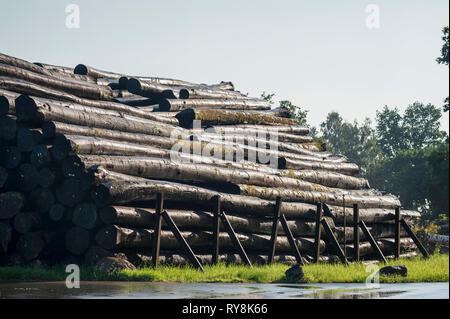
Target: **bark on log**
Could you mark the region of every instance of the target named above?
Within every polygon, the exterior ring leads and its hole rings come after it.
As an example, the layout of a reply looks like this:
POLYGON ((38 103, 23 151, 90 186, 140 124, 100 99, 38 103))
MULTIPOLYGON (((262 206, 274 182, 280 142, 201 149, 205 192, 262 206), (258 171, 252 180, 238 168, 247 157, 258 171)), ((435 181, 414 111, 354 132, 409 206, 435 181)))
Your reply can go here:
MULTIPOLYGON (((393 251, 395 246, 394 239, 381 239, 376 241, 379 247, 384 254, 389 254, 393 251)), ((360 242, 360 256, 369 256, 375 254, 375 252, 369 242, 360 242)), ((415 247, 413 240, 410 238, 402 238, 400 243, 401 245, 401 252, 407 252, 413 250, 415 247)), ((347 244, 347 252, 348 256, 353 256, 353 250, 354 249, 352 244, 347 244)), ((336 252, 335 251, 335 247, 331 245, 327 246, 327 250, 332 253, 336 252)))
POLYGON ((0 255, 5 254, 8 252, 8 248, 10 243, 12 239, 13 230, 10 224, 6 222, 0 222, 0 255))
POLYGON ((34 212, 21 212, 16 215, 14 219, 14 229, 18 232, 22 234, 33 231, 43 228, 44 224, 44 219, 42 215, 38 213, 34 212))
POLYGON ((296 125, 297 121, 290 119, 272 116, 267 114, 254 113, 236 110, 231 111, 229 110, 196 110, 189 108, 181 111, 175 116, 178 121, 180 126, 186 128, 193 128, 193 120, 200 120, 202 127, 214 125, 229 125, 244 124, 267 125, 296 125))
POLYGON ((15 112, 15 100, 20 94, 13 92, 12 92, 5 90, 0 89, 0 116, 2 116, 8 114, 14 114, 15 112))
POLYGON ((335 172, 351 176, 355 176, 359 174, 359 168, 356 164, 350 163, 340 163, 318 162, 309 162, 301 160, 290 158, 285 157, 279 165, 279 167, 288 169, 305 170, 321 170, 335 172))
MULTIPOLYGON (((108 224, 114 224, 121 227, 140 228, 151 228, 154 226, 155 218, 154 210, 143 208, 116 206, 109 206, 100 210, 99 215, 103 223, 108 224)), ((181 230, 207 230, 212 229, 213 219, 213 215, 208 212, 197 210, 190 211, 184 210, 171 210, 166 210, 170 216, 181 230)), ((236 232, 247 233, 265 234, 270 235, 272 226, 272 220, 268 219, 227 214, 230 223, 236 232)), ((288 224, 293 234, 298 237, 313 237, 316 223, 303 220, 289 220, 288 224)), ((284 235, 284 231, 280 223, 278 226, 279 234, 284 235)))
POLYGON ((52 107, 56 106, 70 109, 76 111, 119 117, 120 118, 144 122, 151 124, 164 123, 175 127, 179 124, 176 119, 164 117, 157 114, 144 111, 134 107, 117 103, 100 104, 96 107, 70 102, 62 101, 58 101, 50 99, 35 97, 23 96, 18 98, 16 103, 20 105, 18 109, 19 116, 23 121, 31 120, 35 115, 38 109, 38 106, 44 105, 48 105, 52 107), (23 105, 25 104, 31 104, 29 105, 23 105), (144 121, 148 120, 152 122, 144 121))
POLYGON ((37 65, 21 59, 13 57, 0 53, 0 63, 3 64, 23 69, 31 71, 37 73, 46 75, 50 75, 50 72, 40 66, 37 65))
POLYGON ((25 197, 21 194, 17 192, 7 192, 5 193, 0 193, 0 219, 9 219, 13 217, 20 212, 24 205, 25 201, 25 197))
MULTIPOLYGON (((360 218, 367 224, 378 223, 394 223, 395 213, 394 209, 381 208, 361 209, 359 211, 360 218)), ((336 225, 343 225, 344 217, 344 212, 342 206, 334 206, 330 205, 325 207, 326 212, 327 211, 328 215, 332 217, 336 225)), ((421 217, 420 213, 414 211, 406 210, 401 210, 401 218, 408 222, 410 222, 413 224, 417 224, 421 217)), ((346 221, 349 226, 353 226, 353 213, 351 209, 346 209, 345 215, 346 217, 346 221)))
POLYGON ((197 109, 218 109, 251 110, 270 110, 270 105, 268 102, 261 100, 241 100, 243 99, 236 100, 192 99, 183 100, 177 99, 167 99, 159 103, 159 111, 179 111, 190 108, 197 109))
POLYGON ((253 193, 249 195, 261 198, 272 199, 272 197, 269 193, 279 191, 287 194, 286 199, 290 201, 297 196, 308 198, 300 190, 307 192, 315 198, 328 198, 326 193, 331 193, 336 194, 332 198, 338 197, 338 194, 343 195, 358 196, 365 195, 372 196, 372 190, 349 190, 329 188, 324 186, 307 182, 301 180, 262 173, 255 171, 217 167, 204 164, 181 163, 158 158, 144 157, 100 156, 86 156, 80 155, 80 158, 87 167, 94 166, 102 166, 107 167, 113 171, 125 174, 151 179, 156 179, 164 176, 166 180, 183 183, 202 183, 214 185, 223 185, 228 192, 238 192, 243 194, 252 192, 255 185, 255 191, 262 193, 257 196, 253 193), (237 188, 229 183, 236 184, 247 184, 237 188), (269 189, 269 187, 281 188, 283 189, 269 189))
MULTIPOLYGON (((120 179, 132 181, 133 179, 126 175, 118 173, 113 173, 99 166, 95 172, 98 183, 109 183, 113 180, 113 185, 102 185, 95 191, 101 199, 98 205, 103 206, 110 204, 120 204, 141 201, 154 200, 157 193, 164 193, 166 199, 187 203, 194 203, 200 207, 210 210, 214 209, 214 197, 220 195, 223 210, 235 215, 273 216, 273 212, 275 208, 275 202, 252 197, 215 192, 201 187, 162 181, 138 181, 137 179, 131 183, 120 183, 114 182, 120 179)), ((301 219, 313 219, 315 215, 316 206, 308 204, 300 203, 282 202, 280 214, 285 214, 286 218, 301 219)))
POLYGON ((246 196, 251 196, 270 200, 274 200, 280 195, 283 201, 315 203, 323 203, 331 205, 337 205, 349 207, 353 207, 353 204, 357 204, 362 208, 394 208, 400 206, 400 201, 395 196, 379 196, 368 193, 367 195, 349 194, 350 193, 345 194, 345 204, 343 198, 342 193, 323 192, 313 191, 303 191, 295 189, 277 188, 273 188, 258 186, 239 184, 240 194, 246 196))
POLYGON ((102 100, 110 100, 113 98, 112 91, 109 87, 100 86, 90 83, 83 83, 80 81, 72 81, 60 79, 50 75, 39 74, 23 69, 3 64, 0 63, 0 76, 4 76, 11 77, 36 84, 62 91, 81 97, 86 98, 102 100))
POLYGON ((238 125, 216 126, 212 126, 207 129, 211 132, 214 132, 218 134, 247 135, 250 131, 253 135, 258 132, 275 131, 279 136, 280 133, 303 136, 309 134, 309 128, 296 125, 286 125, 274 127, 270 126, 252 125, 246 124, 248 125, 238 125))
POLYGON ((212 87, 200 86, 196 87, 181 88, 179 92, 179 99, 218 99, 222 100, 235 99, 252 99, 256 100, 257 99, 247 97, 239 92, 227 90, 220 89, 216 87, 212 88, 212 87))
POLYGON ((177 99, 179 96, 179 88, 160 84, 158 83, 141 81, 135 78, 130 78, 127 82, 127 90, 132 93, 138 95, 144 96, 150 98, 158 98, 162 99, 166 98, 173 99, 177 99))
MULTIPOLYGON (((135 249, 152 248, 153 230, 149 229, 131 229, 110 225, 102 228, 98 231, 95 238, 98 245, 108 250, 130 248, 135 249)), ((270 237, 266 235, 244 234, 236 233, 237 237, 246 251, 257 251, 265 248, 269 245, 270 237)), ((183 231, 181 233, 192 249, 209 249, 212 241, 212 232, 204 231, 191 232, 183 231)), ((176 250, 181 248, 175 237, 171 231, 161 231, 161 249, 172 250, 176 250)), ((313 248, 313 240, 299 237, 295 239, 297 246, 301 252, 310 252, 313 248)), ((290 252, 289 242, 285 236, 279 236, 276 245, 277 252, 290 252)), ((219 237, 221 249, 233 249, 233 244, 227 233, 222 232, 219 237)), ((320 244, 321 251, 325 250, 325 242, 321 241, 320 244)))

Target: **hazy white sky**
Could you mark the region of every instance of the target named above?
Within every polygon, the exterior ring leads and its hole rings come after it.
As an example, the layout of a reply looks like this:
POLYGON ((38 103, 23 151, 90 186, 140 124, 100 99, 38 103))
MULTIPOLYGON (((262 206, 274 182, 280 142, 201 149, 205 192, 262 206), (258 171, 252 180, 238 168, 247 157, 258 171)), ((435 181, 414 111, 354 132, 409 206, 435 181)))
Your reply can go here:
MULTIPOLYGON (((31 61, 73 66, 81 62, 99 68, 127 74, 170 77, 197 82, 213 83, 231 79, 238 90, 258 97, 263 91, 276 93, 276 99, 287 99, 300 106, 310 110, 308 122, 316 126, 325 119, 327 113, 333 110, 338 111, 346 120, 374 118, 376 110, 386 105, 397 106, 402 109, 416 100, 441 106, 443 100, 449 93, 448 68, 435 62, 442 46, 441 28, 449 23, 449 1, 443 0, 299 1, 197 0, 108 1, 104 0, 86 1, 77 0, 61 1, 0 0, 0 52, 31 61), (66 16, 65 7, 72 2, 80 7, 80 29, 68 29, 65 25, 66 16), (377 4, 380 10, 380 29, 370 29, 366 27, 367 4, 377 4)), ((448 112, 442 122, 448 133, 448 112)))

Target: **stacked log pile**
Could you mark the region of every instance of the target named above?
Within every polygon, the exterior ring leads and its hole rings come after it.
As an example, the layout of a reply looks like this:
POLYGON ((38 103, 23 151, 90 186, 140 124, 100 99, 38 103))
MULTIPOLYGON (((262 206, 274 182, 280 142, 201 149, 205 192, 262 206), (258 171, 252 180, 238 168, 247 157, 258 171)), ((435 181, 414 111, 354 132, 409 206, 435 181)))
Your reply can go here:
MULTIPOLYGON (((361 218, 367 225, 383 252, 390 256, 394 245, 394 209, 400 205, 398 198, 371 189, 367 180, 358 177, 358 166, 348 162, 345 157, 332 155, 310 137, 307 128, 299 126, 286 109, 272 109, 266 101, 249 97, 235 90, 231 82, 208 85, 170 79, 126 75, 98 70, 81 64, 73 69, 41 63, 32 63, 0 54, 0 264, 77 262, 94 264, 103 257, 118 256, 140 265, 151 261, 154 234, 156 194, 162 193, 165 199, 164 208, 176 223, 184 237, 203 263, 212 263, 213 217, 217 195, 221 197, 221 205, 244 248, 253 262, 267 262, 276 197, 282 197, 281 214, 285 215, 302 256, 311 259, 314 246, 316 203, 324 203, 326 218, 339 242, 346 250, 348 256, 352 256, 352 205, 359 204, 361 218)), ((161 237, 161 261, 176 264, 186 263, 187 259, 169 228, 163 222, 161 237)), ((220 232, 220 259, 226 262, 242 262, 226 232, 220 232)), ((275 261, 290 263, 296 262, 280 224, 275 261)), ((319 246, 324 260, 334 259, 335 249, 324 236, 319 246)), ((374 256, 374 251, 361 231, 361 256, 369 259, 374 256)), ((421 217, 417 212, 402 211, 402 217, 412 225, 421 217)), ((402 238, 401 247, 403 253, 414 253, 415 247, 410 239, 402 238)))

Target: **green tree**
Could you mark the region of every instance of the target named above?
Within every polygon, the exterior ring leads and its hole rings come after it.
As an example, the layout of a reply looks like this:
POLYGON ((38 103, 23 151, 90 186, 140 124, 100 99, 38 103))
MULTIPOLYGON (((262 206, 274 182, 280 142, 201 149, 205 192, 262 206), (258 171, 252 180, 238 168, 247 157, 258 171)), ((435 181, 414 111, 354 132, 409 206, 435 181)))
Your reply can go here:
POLYGON ((328 150, 333 153, 348 156, 349 161, 358 164, 361 169, 362 175, 365 175, 368 167, 372 165, 379 157, 380 151, 376 143, 376 138, 375 131, 371 126, 371 122, 368 118, 360 125, 356 120, 352 123, 344 121, 340 115, 336 112, 332 112, 327 115, 326 121, 322 122, 320 126, 322 137, 326 143, 328 150))
POLYGON ((429 178, 427 180, 427 196, 430 201, 430 212, 435 219, 440 214, 446 214, 448 217, 449 207, 449 146, 448 142, 435 146, 433 146, 426 155, 427 157, 427 162, 430 172, 429 178))
MULTIPOLYGON (((443 31, 442 39, 444 42, 443 46, 441 50, 441 56, 436 59, 437 63, 442 64, 449 66, 449 27, 447 26, 443 28, 442 33, 443 31)), ((444 111, 445 112, 449 111, 449 97, 448 97, 444 100, 444 104, 445 103, 443 107, 444 111)))
MULTIPOLYGON (((309 127, 307 123, 307 120, 308 110, 304 110, 300 107, 296 105, 294 105, 291 101, 287 100, 283 100, 279 102, 279 107, 281 108, 285 108, 289 110, 291 114, 291 118, 292 118, 298 121, 299 125, 309 127)), ((261 95, 261 99, 263 99, 270 103, 271 105, 275 105, 274 99, 273 101, 275 94, 273 93, 267 93, 264 91, 261 95)))
POLYGON ((440 120, 442 116, 441 110, 430 104, 425 105, 419 102, 415 102, 409 105, 402 116, 397 108, 390 108, 386 105, 381 111, 377 111, 376 120, 377 144, 382 151, 384 156, 395 156, 400 150, 419 149, 431 145, 435 145, 440 143, 446 138, 446 133, 440 130, 440 120))

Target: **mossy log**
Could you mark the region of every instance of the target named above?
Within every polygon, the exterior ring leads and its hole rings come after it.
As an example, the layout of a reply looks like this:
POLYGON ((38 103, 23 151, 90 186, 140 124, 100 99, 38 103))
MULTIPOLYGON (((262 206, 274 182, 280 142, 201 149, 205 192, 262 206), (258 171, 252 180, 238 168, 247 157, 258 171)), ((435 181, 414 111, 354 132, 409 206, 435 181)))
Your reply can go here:
POLYGON ((228 100, 206 99, 167 99, 159 103, 159 111, 179 111, 190 108, 197 109, 218 109, 241 110, 270 110, 270 104, 263 100, 254 100, 246 99, 228 100))
POLYGON ((213 125, 229 125, 244 124, 267 125, 293 125, 297 124, 297 121, 290 119, 259 113, 254 113, 237 110, 232 111, 219 109, 220 110, 195 110, 191 108, 180 111, 175 117, 178 121, 180 126, 186 128, 193 128, 193 120, 199 120, 204 128, 213 125))
MULTIPOLYGON (((388 223, 393 224, 395 217, 395 210, 391 208, 366 209, 362 208, 359 211, 359 216, 365 223, 369 225, 372 223, 388 223)), ((343 225, 344 221, 344 210, 342 206, 337 206, 329 205, 325 208, 327 212, 332 217, 336 225, 343 225)), ((417 224, 421 217, 420 213, 415 211, 407 210, 401 210, 401 215, 402 219, 413 224, 417 224)), ((352 226, 353 224, 353 210, 350 208, 346 208, 345 212, 346 220, 347 225, 352 226)))
MULTIPOLYGON (((102 228, 98 231, 95 238, 98 245, 106 249, 112 250, 117 249, 135 249, 152 248, 153 240, 153 229, 133 229, 125 228, 113 225, 109 225, 102 228)), ((260 251, 266 249, 270 242, 270 236, 264 235, 235 233, 246 251, 260 251)), ((206 231, 195 231, 197 232, 182 231, 181 233, 193 250, 210 248, 212 240, 212 232, 206 231)), ((176 250, 181 248, 177 240, 171 231, 163 231, 161 233, 161 249, 166 250, 176 250)), ((300 251, 305 252, 311 252, 314 244, 312 239, 297 237, 295 240, 300 251)), ((276 247, 277 252, 290 252, 289 243, 286 236, 278 236, 276 247)), ((229 250, 234 248, 232 241, 226 232, 221 232, 219 239, 221 248, 229 250)), ((322 252, 325 248, 325 242, 321 240, 320 246, 322 252)))
POLYGON ((319 203, 323 203, 331 205, 336 205, 349 207, 353 207, 354 204, 358 204, 362 208, 394 208, 400 206, 400 202, 397 197, 390 195, 383 196, 375 194, 370 190, 358 194, 358 192, 351 193, 347 193, 312 191, 303 191, 298 189, 274 188, 259 186, 240 184, 238 186, 240 190, 239 194, 246 196, 250 196, 270 200, 274 200, 279 196, 285 201, 296 202, 319 203), (345 199, 344 201, 343 195, 345 195, 345 199))
POLYGON ((0 63, 0 75, 3 76, 11 77, 40 85, 69 93, 80 97, 101 100, 109 100, 113 98, 112 91, 109 87, 99 86, 92 83, 77 81, 71 81, 54 77, 50 75, 40 74, 34 72, 0 63))

